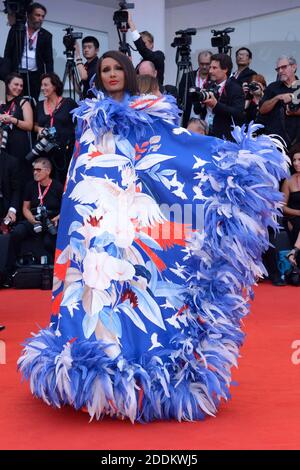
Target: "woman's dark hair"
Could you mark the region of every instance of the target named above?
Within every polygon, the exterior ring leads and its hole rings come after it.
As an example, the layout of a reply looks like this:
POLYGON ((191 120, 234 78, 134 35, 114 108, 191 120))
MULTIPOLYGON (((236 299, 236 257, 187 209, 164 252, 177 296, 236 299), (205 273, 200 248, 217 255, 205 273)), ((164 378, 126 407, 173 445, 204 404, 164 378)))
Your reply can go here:
MULTIPOLYGON (((23 84, 24 84, 23 76, 20 74, 16 72, 13 72, 8 75, 7 76, 5 80, 5 90, 6 96, 9 92, 9 85, 14 78, 17 78, 22 80, 23 84)), ((22 93, 21 94, 22 96, 22 93)))
POLYGON ((111 58, 118 62, 122 67, 124 71, 125 78, 125 82, 124 91, 129 93, 132 96, 138 94, 138 88, 136 74, 135 70, 131 61, 126 55, 118 51, 111 50, 113 51, 108 51, 102 55, 98 62, 97 69, 96 88, 104 92, 106 91, 103 85, 101 77, 101 67, 102 63, 105 58, 111 58))
POLYGON ((295 154, 300 154, 300 142, 295 143, 290 149, 289 152, 289 156, 291 160, 292 164, 293 163, 293 159, 295 154))
POLYGON ((267 84, 264 76, 260 74, 254 74, 253 76, 252 74, 251 81, 259 82, 258 83, 262 84, 265 89, 267 86, 267 84))
POLYGON ((46 73, 41 76, 41 84, 44 79, 49 78, 52 85, 54 86, 56 94, 59 96, 62 96, 63 92, 63 84, 58 75, 52 72, 48 73, 46 73))

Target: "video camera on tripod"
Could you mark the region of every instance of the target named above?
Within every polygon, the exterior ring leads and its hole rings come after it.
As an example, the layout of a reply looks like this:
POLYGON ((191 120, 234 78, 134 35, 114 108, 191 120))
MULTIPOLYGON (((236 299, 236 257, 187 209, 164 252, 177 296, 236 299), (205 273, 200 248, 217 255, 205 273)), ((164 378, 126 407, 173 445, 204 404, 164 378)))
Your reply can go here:
POLYGON ((176 58, 176 63, 178 63, 180 58, 182 62, 183 61, 189 61, 190 63, 190 58, 192 38, 191 36, 196 35, 196 31, 197 32, 195 28, 189 28, 185 30, 180 30, 175 32, 175 35, 181 37, 175 37, 172 43, 171 42, 171 47, 177 47, 176 58))
POLYGON ((233 48, 229 45, 230 43, 230 38, 229 33, 235 32, 235 28, 229 27, 223 30, 211 30, 212 34, 213 32, 213 36, 211 39, 211 43, 212 47, 217 47, 219 53, 223 53, 227 54, 233 48))
POLYGON ((126 10, 135 8, 134 7, 134 3, 128 3, 126 1, 120 2, 119 1, 119 5, 120 9, 114 12, 113 17, 114 24, 116 25, 117 29, 121 31, 122 32, 127 32, 129 27, 128 22, 128 13, 126 10))
POLYGON ((115 24, 117 29, 119 40, 119 51, 125 54, 127 54, 130 58, 131 54, 130 48, 132 47, 126 42, 126 34, 129 28, 128 19, 128 9, 133 9, 135 5, 132 3, 128 3, 125 1, 121 1, 119 4, 120 9, 114 12, 113 17, 114 24, 115 24))
POLYGON ((63 43, 66 49, 64 52, 65 56, 73 58, 74 56, 75 48, 75 44, 77 39, 82 39, 83 35, 83 33, 79 32, 74 32, 74 27, 70 26, 66 28, 62 31, 66 31, 66 33, 63 38, 63 43))
POLYGON ((24 24, 26 20, 27 10, 29 6, 32 2, 32 0, 3 0, 4 8, 3 12, 8 15, 14 15, 16 19, 16 22, 24 22, 24 24))

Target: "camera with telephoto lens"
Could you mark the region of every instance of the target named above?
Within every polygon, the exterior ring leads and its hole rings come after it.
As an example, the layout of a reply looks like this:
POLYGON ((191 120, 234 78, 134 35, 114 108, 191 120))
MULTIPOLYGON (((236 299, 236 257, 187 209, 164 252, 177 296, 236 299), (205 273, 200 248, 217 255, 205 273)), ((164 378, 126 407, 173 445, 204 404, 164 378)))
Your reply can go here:
POLYGON ((193 104, 194 103, 203 102, 207 100, 213 95, 217 100, 219 97, 218 87, 215 83, 211 83, 208 88, 204 89, 202 89, 198 87, 193 87, 189 88, 189 93, 193 104))
POLYGON ((292 83, 291 90, 295 90, 294 91, 292 94, 292 100, 288 105, 288 109, 293 112, 295 112, 299 110, 300 108, 300 80, 297 80, 292 83))
POLYGON ((43 153, 47 153, 54 148, 59 148, 59 146, 56 139, 56 129, 55 127, 52 127, 48 128, 44 128, 41 133, 40 138, 30 152, 26 155, 25 159, 30 162, 34 160, 38 157, 43 153))
POLYGON ((41 233, 44 229, 44 231, 48 231, 51 235, 56 235, 57 233, 57 229, 49 217, 49 214, 45 206, 38 206, 36 210, 36 213, 35 218, 37 222, 38 223, 34 224, 33 229, 35 233, 41 233))
POLYGON ((122 31, 127 32, 128 28, 128 12, 125 10, 132 9, 135 7, 134 3, 128 3, 125 1, 121 2, 119 2, 119 5, 120 9, 114 12, 113 17, 114 24, 122 31))
POLYGON ((66 33, 63 38, 63 43, 66 48, 66 50, 63 54, 73 53, 75 49, 75 46, 76 40, 84 38, 83 37, 83 33, 79 32, 74 32, 74 29, 70 26, 66 28, 62 31, 66 31, 66 33))
POLYGON ((0 148, 3 149, 5 149, 7 145, 9 131, 11 130, 11 126, 2 122, 0 122, 0 139, 2 134, 2 139, 0 148))

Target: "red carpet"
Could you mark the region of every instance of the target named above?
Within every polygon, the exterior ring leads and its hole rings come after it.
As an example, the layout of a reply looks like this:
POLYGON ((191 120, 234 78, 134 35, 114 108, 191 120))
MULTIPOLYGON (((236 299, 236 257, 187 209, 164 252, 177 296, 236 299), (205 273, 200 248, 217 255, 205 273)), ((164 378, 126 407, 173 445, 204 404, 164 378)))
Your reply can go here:
POLYGON ((209 418, 202 422, 191 423, 159 422, 146 425, 133 425, 127 422, 109 420, 88 422, 88 415, 66 407, 61 410, 53 409, 32 397, 27 384, 21 384, 19 375, 16 371, 16 362, 21 350, 20 343, 40 326, 47 326, 51 292, 6 290, 0 292, 0 322, 8 327, 0 335, 0 339, 5 341, 7 349, 7 364, 0 367, 0 449, 207 449, 300 449, 300 365, 293 365, 291 359, 293 351, 291 347, 292 342, 300 338, 300 288, 288 287, 277 288, 267 284, 262 284, 257 287, 251 315, 245 321, 247 337, 239 364, 239 369, 234 371, 234 378, 240 385, 232 388, 232 400, 224 404, 216 418, 209 418))

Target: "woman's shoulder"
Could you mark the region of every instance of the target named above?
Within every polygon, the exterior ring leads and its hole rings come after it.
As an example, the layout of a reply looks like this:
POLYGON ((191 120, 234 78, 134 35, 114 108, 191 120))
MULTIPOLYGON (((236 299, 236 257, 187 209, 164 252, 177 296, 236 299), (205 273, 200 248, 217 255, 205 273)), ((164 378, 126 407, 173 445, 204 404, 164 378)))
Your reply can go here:
POLYGON ((78 106, 77 102, 73 99, 69 97, 63 97, 62 102, 63 106, 64 106, 68 108, 73 109, 77 107, 78 106))

